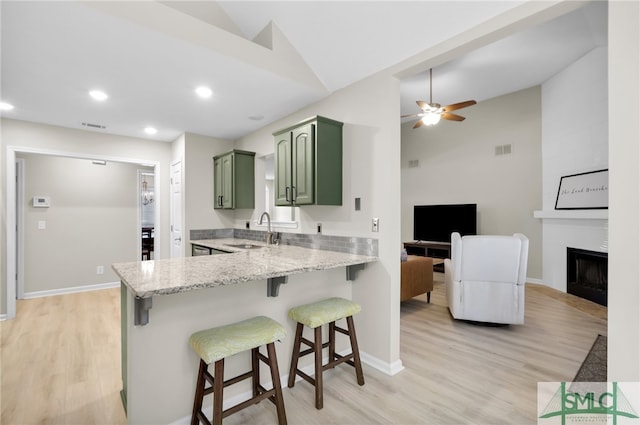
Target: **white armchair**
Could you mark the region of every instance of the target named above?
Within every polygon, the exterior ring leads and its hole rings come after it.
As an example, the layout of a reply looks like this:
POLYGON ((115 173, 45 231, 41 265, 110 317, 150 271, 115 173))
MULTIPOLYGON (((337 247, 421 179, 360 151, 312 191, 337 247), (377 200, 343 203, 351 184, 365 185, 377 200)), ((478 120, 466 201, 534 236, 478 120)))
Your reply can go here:
POLYGON ((524 288, 527 266, 529 241, 527 237, 521 234, 510 236, 498 236, 482 235, 461 237, 459 233, 453 233, 451 237, 451 259, 445 259, 445 279, 448 305, 452 316, 456 319, 502 324, 524 324, 525 292, 524 288))

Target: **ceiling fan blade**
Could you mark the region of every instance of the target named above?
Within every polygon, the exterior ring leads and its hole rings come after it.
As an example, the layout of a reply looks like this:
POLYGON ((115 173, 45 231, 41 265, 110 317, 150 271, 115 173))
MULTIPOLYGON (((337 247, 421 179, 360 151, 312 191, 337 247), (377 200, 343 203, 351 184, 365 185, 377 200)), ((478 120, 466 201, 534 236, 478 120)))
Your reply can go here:
POLYGON ((449 105, 443 107, 443 112, 448 112, 474 105, 477 103, 475 100, 469 100, 467 101, 461 102, 449 105))
POLYGON ((424 124, 421 118, 420 120, 419 120, 414 124, 413 128, 415 129, 420 127, 424 124))
POLYGON ((418 100, 417 102, 416 100, 417 105, 423 110, 424 110, 429 107, 429 104, 426 102, 418 100))
POLYGON ((415 114, 401 115, 401 118, 405 118, 419 116, 422 114, 417 114, 417 113, 415 114))
POLYGON ((466 118, 452 113, 444 112, 441 114, 441 118, 444 119, 456 121, 462 121, 466 118))

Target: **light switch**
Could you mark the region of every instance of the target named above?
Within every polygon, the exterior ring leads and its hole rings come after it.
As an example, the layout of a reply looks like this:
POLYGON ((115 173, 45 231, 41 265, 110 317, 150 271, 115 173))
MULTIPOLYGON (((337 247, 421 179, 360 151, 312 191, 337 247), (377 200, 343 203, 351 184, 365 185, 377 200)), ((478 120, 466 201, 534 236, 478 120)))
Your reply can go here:
POLYGON ((43 230, 46 229, 46 221, 42 220, 38 221, 38 228, 39 230, 43 230))

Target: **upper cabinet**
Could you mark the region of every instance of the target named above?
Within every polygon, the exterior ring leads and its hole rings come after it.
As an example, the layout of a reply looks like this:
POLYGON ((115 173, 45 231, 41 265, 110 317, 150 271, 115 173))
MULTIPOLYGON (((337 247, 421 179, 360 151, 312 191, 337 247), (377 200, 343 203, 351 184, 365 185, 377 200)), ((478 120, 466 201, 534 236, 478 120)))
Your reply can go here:
POLYGON ((299 205, 342 205, 342 131, 343 123, 320 116, 316 116, 274 133, 275 147, 275 174, 274 178, 275 202, 276 206, 299 205))
POLYGON ((234 150, 224 154, 213 157, 214 165, 214 209, 242 209, 244 208, 253 209, 255 202, 255 192, 254 167, 255 153, 238 150, 234 150))

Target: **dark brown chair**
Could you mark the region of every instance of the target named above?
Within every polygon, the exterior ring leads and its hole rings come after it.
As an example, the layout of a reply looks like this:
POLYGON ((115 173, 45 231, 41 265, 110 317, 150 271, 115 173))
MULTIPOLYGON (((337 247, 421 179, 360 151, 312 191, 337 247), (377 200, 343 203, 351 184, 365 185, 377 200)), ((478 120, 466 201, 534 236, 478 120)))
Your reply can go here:
POLYGON ((288 388, 294 387, 297 374, 315 387, 315 405, 317 409, 323 409, 323 381, 322 376, 323 372, 342 363, 347 363, 355 368, 358 385, 364 385, 364 380, 353 319, 353 315, 361 311, 360 304, 341 298, 334 297, 318 302, 295 307, 289 310, 289 318, 297 322, 297 326, 288 381, 288 388), (349 336, 351 347, 351 353, 344 356, 337 354, 335 349, 336 331, 349 336), (299 358, 309 354, 314 354, 314 364, 315 374, 313 378, 302 371, 298 367, 299 358), (314 329, 314 342, 303 337, 304 326, 314 329), (323 324, 329 324, 329 342, 322 343, 322 328, 323 324), (327 365, 322 365, 322 349, 329 347, 329 358, 327 365), (347 330, 336 326, 335 321, 345 318, 347 323, 347 330), (301 351, 302 342, 311 348, 301 351))
POLYGON ((286 332, 282 325, 267 317, 259 316, 241 322, 197 332, 192 335, 189 340, 190 345, 200 358, 191 425, 196 425, 201 422, 208 425, 221 425, 223 418, 266 399, 275 403, 279 425, 287 425, 286 416, 274 342, 285 338, 286 332), (223 411, 223 389, 228 386, 251 378, 253 397, 223 411), (251 350, 252 365, 251 370, 228 380, 224 380, 224 362, 225 358, 247 350, 251 350), (264 362, 270 369, 273 388, 267 391, 260 383, 260 361, 264 362), (213 418, 211 422, 202 411, 203 397, 213 392, 213 418), (258 349, 266 344, 268 356, 264 356, 258 349), (208 373, 208 366, 214 362, 214 375, 208 373))

